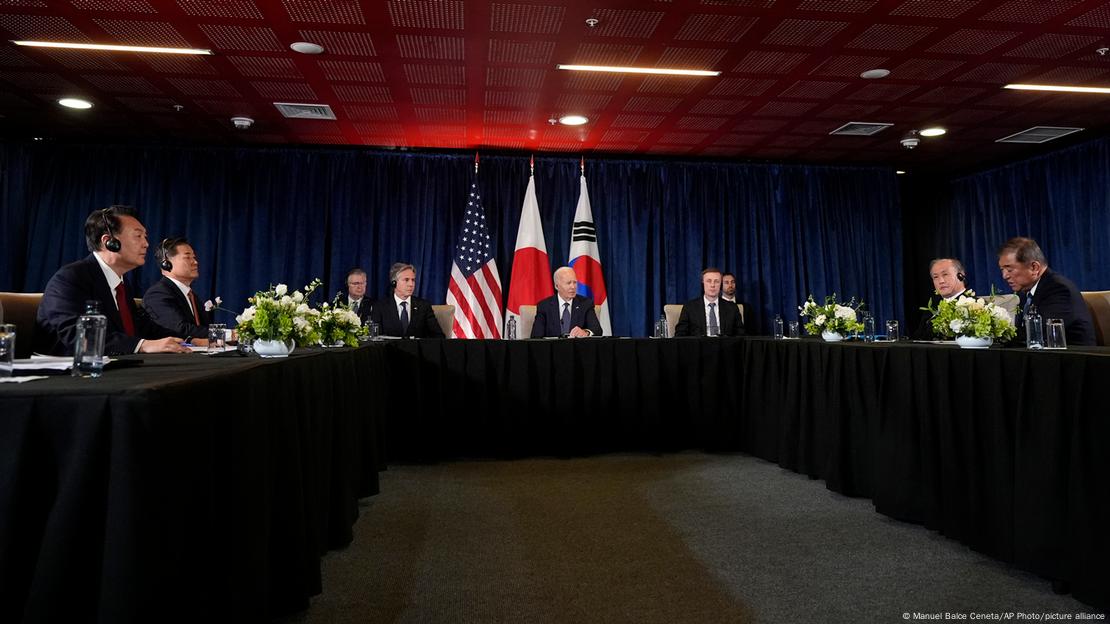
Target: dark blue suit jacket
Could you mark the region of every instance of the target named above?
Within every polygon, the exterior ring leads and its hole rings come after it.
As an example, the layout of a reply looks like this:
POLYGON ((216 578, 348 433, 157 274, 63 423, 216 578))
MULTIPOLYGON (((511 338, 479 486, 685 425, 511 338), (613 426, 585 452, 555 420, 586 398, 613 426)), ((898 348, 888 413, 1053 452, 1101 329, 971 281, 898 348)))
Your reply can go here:
POLYGON ((54 355, 69 355, 73 353, 76 336, 76 320, 85 311, 85 302, 90 299, 99 302, 101 313, 108 319, 104 354, 117 355, 134 353, 140 339, 156 339, 174 335, 172 331, 153 322, 145 312, 136 306, 129 292, 126 298, 135 326, 136 336, 128 336, 124 331, 120 314, 116 307, 114 293, 110 291, 100 266, 95 257, 91 254, 84 259, 61 267, 48 282, 37 312, 35 342, 35 352, 54 355))
MULTIPOLYGON (((537 305, 536 314, 530 337, 535 338, 564 336, 561 326, 561 310, 562 304, 557 294, 541 301, 537 305)), ((601 336, 603 332, 599 321, 594 310, 594 303, 593 299, 580 295, 575 295, 570 310, 570 328, 578 327, 592 331, 593 336, 601 336)))
POLYGON ((208 339, 208 326, 211 322, 210 314, 204 308, 203 299, 193 291, 197 301, 197 313, 201 324, 197 326, 188 302, 178 286, 167 277, 163 278, 148 288, 143 297, 143 307, 154 322, 173 331, 175 336, 208 339))
POLYGON ((406 331, 402 331, 398 310, 392 293, 385 298, 375 301, 372 309, 371 318, 380 325, 382 335, 389 336, 424 338, 445 338, 441 328, 428 301, 414 296, 410 298, 409 323, 406 331))
MULTIPOLYGON (((1078 288, 1067 278, 1047 268, 1042 275, 1032 301, 1044 323, 1049 319, 1056 318, 1064 320, 1067 344, 1071 346, 1096 346, 1096 340, 1093 323, 1089 310, 1078 288)), ((1029 292, 1019 292, 1019 311, 1023 311, 1029 292)), ((1024 323, 1018 323, 1018 342, 1025 343, 1024 323)))

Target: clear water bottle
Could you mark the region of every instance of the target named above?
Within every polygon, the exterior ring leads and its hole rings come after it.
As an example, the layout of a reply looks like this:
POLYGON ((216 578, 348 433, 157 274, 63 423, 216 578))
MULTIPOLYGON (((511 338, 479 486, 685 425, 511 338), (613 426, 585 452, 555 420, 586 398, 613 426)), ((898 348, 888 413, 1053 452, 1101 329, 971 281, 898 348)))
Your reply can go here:
POLYGON ((517 340, 517 322, 516 317, 510 316, 506 323, 506 339, 511 340, 517 340))
POLYGON ((72 375, 76 377, 100 377, 104 364, 104 354, 107 320, 100 312, 98 301, 86 301, 86 310, 77 320, 72 375))
POLYGON ((1035 305, 1030 305, 1025 316, 1024 322, 1026 334, 1026 345, 1028 349, 1044 349, 1044 337, 1042 319, 1035 305))
POLYGON ((784 322, 781 315, 775 315, 773 322, 773 339, 778 340, 784 339, 784 322))
POLYGON ((661 338, 669 338, 669 327, 666 315, 662 314, 657 322, 658 331, 657 335, 661 338))
POLYGON ((870 312, 864 312, 862 318, 862 322, 864 326, 863 333, 863 338, 865 342, 874 342, 876 333, 875 320, 873 316, 870 312))

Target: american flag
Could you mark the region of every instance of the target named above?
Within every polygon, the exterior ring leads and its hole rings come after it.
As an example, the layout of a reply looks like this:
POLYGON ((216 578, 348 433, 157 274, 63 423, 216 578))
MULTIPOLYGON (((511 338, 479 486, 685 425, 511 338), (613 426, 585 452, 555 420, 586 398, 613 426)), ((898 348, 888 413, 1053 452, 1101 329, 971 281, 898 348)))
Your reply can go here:
POLYGON ((501 284, 494 256, 494 246, 489 233, 478 187, 475 180, 471 185, 462 227, 455 251, 446 301, 455 307, 453 333, 456 338, 499 338, 502 324, 502 295, 501 284))

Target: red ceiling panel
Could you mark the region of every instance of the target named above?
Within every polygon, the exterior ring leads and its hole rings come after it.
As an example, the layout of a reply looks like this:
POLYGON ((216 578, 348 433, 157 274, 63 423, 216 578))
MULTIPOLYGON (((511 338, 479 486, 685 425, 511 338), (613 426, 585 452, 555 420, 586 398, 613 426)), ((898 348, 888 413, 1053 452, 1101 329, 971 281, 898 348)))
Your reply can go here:
POLYGON ((295 143, 659 153, 873 162, 952 168, 1037 149, 994 144, 999 136, 1036 124, 1073 125, 1090 129, 1076 138, 1104 132, 1110 125, 1103 97, 1002 91, 1002 84, 1018 81, 1110 86, 1110 58, 1094 51, 1110 44, 1110 4, 1102 0, 617 0, 601 3, 572 0, 388 0, 78 0, 56 1, 0 1, 0 38, 207 47, 215 54, 205 57, 30 49, 0 43, 0 126, 8 136, 98 137, 271 144, 295 143), (556 62, 717 69, 718 77, 675 77, 566 72, 555 69, 556 62), (337 121, 288 120, 272 106, 275 101, 330 104, 337 121), (896 141, 908 130, 936 123, 948 124, 950 132, 908 153, 896 141), (870 138, 829 136, 827 132, 849 121, 894 123, 894 127, 870 138), (64 95, 83 96, 97 104, 90 112, 61 111, 52 100, 64 95), (549 117, 574 113, 591 118, 587 125, 575 128, 548 125, 549 117), (317 42, 326 49, 321 56, 303 56, 288 49, 295 40, 317 42), (227 118, 246 114, 260 121, 249 131, 233 131, 227 118), (859 74, 875 67, 892 70, 887 78, 866 81, 859 74))

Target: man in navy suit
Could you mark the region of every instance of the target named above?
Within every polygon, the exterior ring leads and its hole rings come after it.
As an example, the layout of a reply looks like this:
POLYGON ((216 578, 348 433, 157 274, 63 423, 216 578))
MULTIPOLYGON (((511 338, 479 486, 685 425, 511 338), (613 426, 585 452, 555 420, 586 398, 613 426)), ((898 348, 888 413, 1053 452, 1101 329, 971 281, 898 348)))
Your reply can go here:
POLYGON ((689 301, 683 305, 675 331, 675 336, 739 336, 744 335, 739 309, 737 305, 720 297, 722 274, 720 270, 710 267, 702 271, 703 296, 689 301))
POLYGON ((207 344, 208 326, 211 321, 210 315, 204 308, 191 286, 199 276, 199 265, 193 249, 184 237, 172 237, 164 240, 156 252, 162 271, 162 279, 148 288, 143 296, 143 307, 154 321, 199 345, 207 344))
POLYGON ((1066 277, 1049 269, 1045 255, 1037 243, 1031 238, 1016 237, 1009 240, 998 250, 998 263, 1003 278, 1019 297, 1017 326, 1018 332, 1017 340, 1025 341, 1024 316, 1030 305, 1035 306, 1042 319, 1063 319, 1067 343, 1071 346, 1094 346, 1096 342, 1093 323, 1089 310, 1078 288, 1066 277))
POLYGON ((388 336, 426 338, 444 338, 444 334, 435 317, 430 302, 412 295, 415 289, 416 271, 412 264, 396 263, 391 268, 389 277, 393 291, 391 296, 376 302, 373 306, 371 318, 380 325, 382 335, 388 336))
POLYGON ((553 277, 556 295, 538 302, 530 338, 555 337, 569 337, 573 338, 593 336, 601 336, 603 332, 595 312, 593 299, 577 294, 577 277, 572 267, 562 267, 555 272, 553 277))
POLYGON ((90 214, 85 223, 85 237, 90 256, 60 268, 48 282, 37 311, 36 352, 64 356, 73 353, 76 337, 76 320, 84 313, 86 301, 96 301, 107 320, 105 354, 114 355, 142 352, 188 352, 172 331, 157 324, 142 310, 138 308, 123 282, 123 274, 144 264, 148 246, 146 230, 128 206, 113 206, 90 214))
POLYGON ((346 301, 352 311, 358 315, 363 325, 367 324, 371 319, 373 300, 365 296, 367 285, 367 273, 362 269, 356 267, 347 272, 345 279, 348 291, 346 301))

